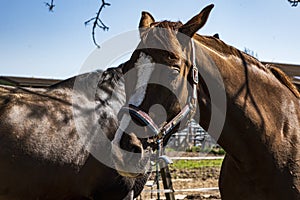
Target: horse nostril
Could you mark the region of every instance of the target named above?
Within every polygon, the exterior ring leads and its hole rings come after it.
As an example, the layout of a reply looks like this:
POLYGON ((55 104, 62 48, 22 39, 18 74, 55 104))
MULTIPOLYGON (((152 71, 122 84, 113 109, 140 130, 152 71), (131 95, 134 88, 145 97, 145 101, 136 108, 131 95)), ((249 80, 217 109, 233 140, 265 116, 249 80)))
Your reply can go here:
POLYGON ((131 152, 136 153, 142 153, 142 148, 140 146, 136 145, 133 144, 131 148, 131 152))
POLYGON ((120 141, 120 147, 124 150, 129 151, 127 152, 137 153, 141 154, 143 150, 142 148, 142 144, 138 137, 136 135, 132 133, 128 134, 124 133, 120 141))

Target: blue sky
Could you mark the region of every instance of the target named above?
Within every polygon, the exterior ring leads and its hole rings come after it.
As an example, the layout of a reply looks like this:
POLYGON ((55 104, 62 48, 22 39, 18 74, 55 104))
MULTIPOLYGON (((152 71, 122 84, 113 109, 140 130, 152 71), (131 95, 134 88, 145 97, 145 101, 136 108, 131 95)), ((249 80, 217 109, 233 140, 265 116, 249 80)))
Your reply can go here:
MULTIPOLYGON (((108 32, 97 31, 97 39, 100 44, 117 35, 137 28, 141 11, 145 10, 151 12, 157 21, 165 19, 185 22, 210 3, 214 2, 215 6, 205 27, 198 32, 207 36, 218 32, 223 41, 242 50, 246 47, 257 53, 260 60, 267 61, 300 64, 300 42, 299 38, 300 32, 300 6, 292 8, 287 0, 254 0, 250 1, 236 0, 227 1, 221 0, 160 0, 141 0, 137 1, 129 0, 124 1, 106 0, 112 5, 103 10, 102 19, 110 28, 108 32)), ((2 0, 0 8, 0 75, 7 75, 33 77, 66 78, 77 74, 87 58, 95 49, 91 36, 91 26, 84 27, 84 22, 95 15, 101 0, 54 0, 56 5, 53 13, 48 11, 44 3, 51 0, 2 0)))

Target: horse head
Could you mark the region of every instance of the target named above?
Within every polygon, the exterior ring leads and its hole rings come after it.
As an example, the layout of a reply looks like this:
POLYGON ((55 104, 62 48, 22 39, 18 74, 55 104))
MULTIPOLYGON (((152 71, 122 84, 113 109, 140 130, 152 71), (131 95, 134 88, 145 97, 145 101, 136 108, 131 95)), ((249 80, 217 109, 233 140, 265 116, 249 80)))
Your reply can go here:
POLYGON ((153 16, 147 12, 143 12, 139 25, 140 35, 141 41, 129 60, 125 64, 122 70, 125 78, 126 103, 119 114, 120 122, 120 126, 113 141, 113 150, 115 166, 121 175, 134 177, 146 172, 151 150, 156 148, 155 143, 159 139, 167 140, 163 137, 168 137, 173 133, 177 131, 181 124, 185 125, 188 120, 188 116, 194 114, 197 95, 196 92, 198 73, 195 63, 194 46, 192 38, 199 29, 204 26, 214 5, 209 5, 186 23, 165 21, 159 22, 155 22, 153 16))

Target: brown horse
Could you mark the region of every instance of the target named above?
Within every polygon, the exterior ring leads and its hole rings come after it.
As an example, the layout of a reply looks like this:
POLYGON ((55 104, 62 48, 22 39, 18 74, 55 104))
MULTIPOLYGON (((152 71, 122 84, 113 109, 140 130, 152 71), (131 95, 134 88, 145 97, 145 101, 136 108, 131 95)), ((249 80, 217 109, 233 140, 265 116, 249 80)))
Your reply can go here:
POLYGON ((299 93, 284 74, 276 68, 264 66, 256 59, 244 53, 214 37, 202 36, 195 33, 206 23, 213 4, 204 9, 185 24, 167 21, 155 22, 153 17, 147 12, 143 12, 139 27, 141 40, 137 48, 123 69, 125 75, 126 107, 119 128, 113 141, 113 149, 115 162, 120 174, 133 177, 142 174, 147 170, 146 159, 148 149, 156 138, 160 139, 186 125, 187 116, 194 113, 196 100, 198 109, 194 117, 218 142, 225 149, 227 153, 222 166, 219 183, 222 199, 256 200, 261 199, 300 199, 300 106, 299 93))
POLYGON ((125 101, 124 82, 122 78, 121 67, 109 69, 103 72, 97 71, 77 76, 66 80, 45 89, 41 89, 0 86, 0 200, 40 199, 47 200, 112 199, 117 200, 126 199, 131 200, 140 193, 148 177, 146 176, 135 179, 122 177, 113 169, 96 159, 99 154, 110 160, 110 143, 118 126, 117 114, 125 101), (94 140, 94 133, 98 135, 105 134, 108 142, 94 140), (91 143, 95 143, 100 147, 94 148, 100 152, 93 152, 91 143), (84 133, 79 131, 87 131, 84 133))

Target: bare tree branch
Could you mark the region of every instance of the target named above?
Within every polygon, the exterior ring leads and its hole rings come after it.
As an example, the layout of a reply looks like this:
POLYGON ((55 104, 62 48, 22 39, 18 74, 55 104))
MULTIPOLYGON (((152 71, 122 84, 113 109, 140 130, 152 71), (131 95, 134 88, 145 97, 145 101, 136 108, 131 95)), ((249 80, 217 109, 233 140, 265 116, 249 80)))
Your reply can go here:
POLYGON ((298 3, 300 3, 300 0, 288 0, 288 2, 292 5, 290 6, 294 7, 298 6, 298 3))
MULTIPOLYGON (((107 31, 109 28, 109 27, 105 25, 103 21, 100 19, 100 15, 105 6, 110 6, 111 4, 106 2, 105 0, 101 0, 102 2, 101 6, 100 6, 98 11, 96 14, 96 16, 91 18, 84 23, 86 26, 90 24, 91 23, 93 23, 92 32, 93 43, 99 48, 100 48, 100 45, 97 43, 96 38, 96 29, 99 28, 103 30, 103 31, 107 31)), ((50 12, 53 12, 55 6, 54 1, 55 0, 51 0, 50 3, 46 2, 45 3, 45 4, 48 8, 50 12)), ((300 4, 300 0, 288 0, 292 7, 297 7, 299 2, 300 4)))
POLYGON ((54 1, 55 0, 51 0, 51 2, 50 3, 46 2, 45 3, 46 7, 47 6, 49 10, 49 12, 53 12, 55 6, 54 1))
POLYGON ((95 31, 97 27, 103 30, 103 31, 107 31, 109 28, 110 27, 106 26, 100 18, 100 14, 105 6, 110 6, 111 4, 104 1, 106 0, 102 0, 102 3, 96 15, 96 17, 94 17, 86 21, 85 24, 86 25, 91 24, 89 23, 93 22, 92 32, 92 36, 94 44, 99 48, 100 48, 100 46, 97 42, 96 40, 95 31))

